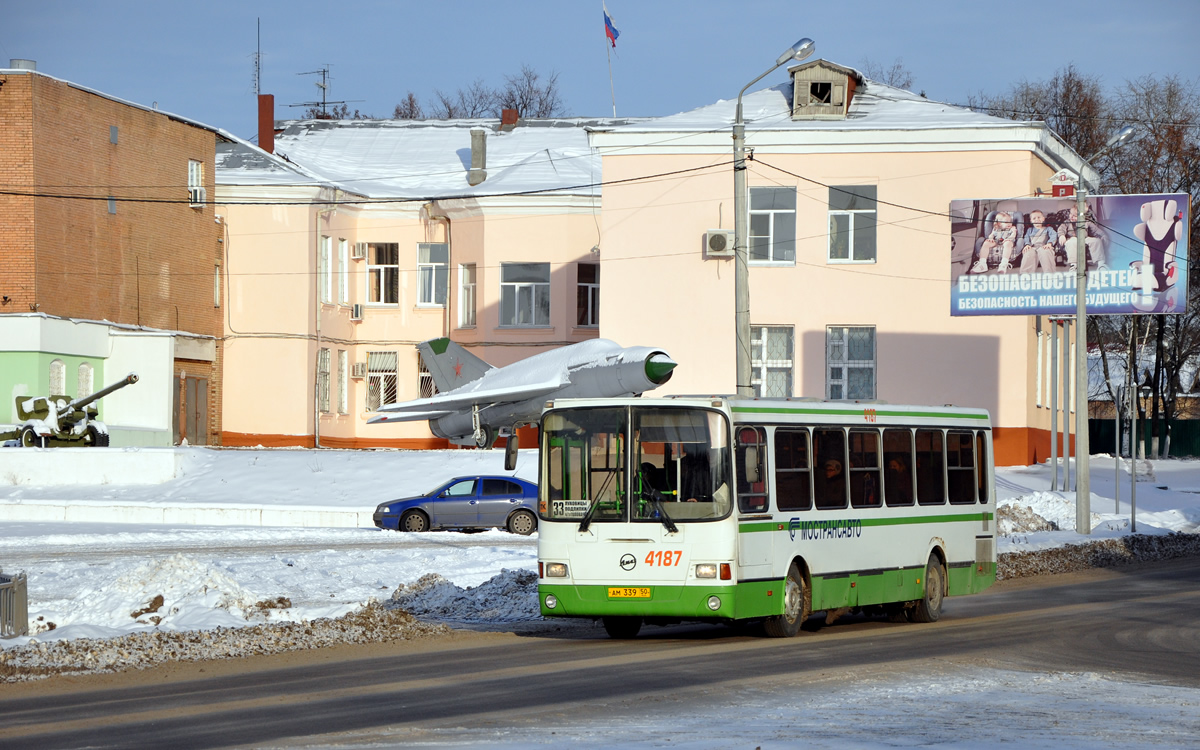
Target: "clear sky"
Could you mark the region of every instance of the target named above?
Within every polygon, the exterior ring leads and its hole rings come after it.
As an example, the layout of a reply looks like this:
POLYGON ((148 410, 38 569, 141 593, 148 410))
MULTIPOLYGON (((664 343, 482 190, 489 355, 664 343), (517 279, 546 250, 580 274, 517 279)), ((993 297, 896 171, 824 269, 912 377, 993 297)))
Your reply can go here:
MULTIPOLYGON (((350 108, 385 118, 410 89, 424 105, 432 104, 435 89, 451 93, 477 79, 496 87, 525 64, 543 74, 557 72, 568 115, 605 116, 613 113, 600 0, 312 1, 292 2, 140 0, 0 0, 0 66, 12 58, 36 60, 39 71, 144 105, 152 105, 249 138, 255 134, 254 60, 261 18, 262 92, 276 95, 276 118, 298 117, 303 110, 286 105, 320 99, 315 76, 299 74, 330 66, 330 100, 350 100, 350 108)), ((620 37, 610 59, 618 116, 663 116, 734 96, 799 37, 814 38, 818 57, 857 68, 869 59, 887 66, 899 59, 914 76, 914 89, 939 100, 962 104, 971 93, 1001 93, 1020 80, 1042 81, 1072 61, 1082 73, 1098 75, 1108 90, 1145 75, 1200 76, 1200 48, 1194 38, 1200 19, 1200 0, 1089 0, 1083 3, 1019 0, 985 3, 966 0, 802 2, 790 0, 606 0, 620 37)), ((784 81, 782 70, 763 80, 761 87, 784 81)))

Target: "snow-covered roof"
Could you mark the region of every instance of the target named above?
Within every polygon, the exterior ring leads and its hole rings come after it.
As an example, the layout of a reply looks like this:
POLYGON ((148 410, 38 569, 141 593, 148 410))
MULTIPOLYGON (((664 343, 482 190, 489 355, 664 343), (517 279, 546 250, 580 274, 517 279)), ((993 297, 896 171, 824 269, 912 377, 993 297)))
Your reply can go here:
POLYGON ((275 137, 275 154, 288 161, 262 158, 269 155, 234 149, 217 163, 219 184, 265 184, 250 182, 259 178, 276 179, 287 185, 287 163, 301 173, 307 173, 341 189, 372 198, 418 199, 504 195, 538 192, 591 196, 599 194, 601 161, 588 142, 588 129, 628 125, 630 119, 562 119, 522 120, 512 131, 499 131, 497 119, 427 120, 314 120, 282 121, 275 137), (486 131, 486 180, 473 187, 466 182, 471 160, 471 129, 482 128, 486 131))
POLYGON ((215 158, 215 181, 218 186, 263 186, 334 187, 318 175, 277 155, 269 153, 253 144, 241 139, 217 143, 215 158))

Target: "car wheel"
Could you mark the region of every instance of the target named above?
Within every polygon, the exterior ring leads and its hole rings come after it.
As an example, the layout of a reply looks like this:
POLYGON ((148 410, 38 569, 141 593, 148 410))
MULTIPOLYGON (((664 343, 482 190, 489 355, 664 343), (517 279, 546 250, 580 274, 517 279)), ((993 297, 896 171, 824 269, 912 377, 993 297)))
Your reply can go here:
POLYGON ((910 618, 913 622, 922 623, 931 623, 939 621, 945 587, 945 571, 939 560, 935 557, 931 556, 926 568, 925 579, 925 592, 924 597, 916 602, 916 606, 910 611, 910 618))
POLYGON ((398 524, 399 530, 409 532, 424 532, 429 530, 430 526, 428 517, 422 512, 418 510, 409 510, 402 515, 398 524))
POLYGON ((806 599, 803 579, 796 564, 792 563, 784 583, 783 613, 767 618, 764 623, 764 628, 767 635, 773 637, 793 637, 798 633, 807 614, 806 609, 806 599))
POLYGON ((534 515, 530 512, 526 510, 519 510, 512 514, 507 523, 507 528, 509 532, 521 535, 531 535, 537 528, 537 521, 534 515))
POLYGON ((20 433, 20 445, 23 447, 46 447, 45 438, 38 435, 32 426, 25 426, 20 433))
POLYGON ((614 616, 612 617, 603 617, 602 620, 604 628, 610 637, 616 639, 632 639, 638 634, 642 626, 642 618, 629 616, 614 616))

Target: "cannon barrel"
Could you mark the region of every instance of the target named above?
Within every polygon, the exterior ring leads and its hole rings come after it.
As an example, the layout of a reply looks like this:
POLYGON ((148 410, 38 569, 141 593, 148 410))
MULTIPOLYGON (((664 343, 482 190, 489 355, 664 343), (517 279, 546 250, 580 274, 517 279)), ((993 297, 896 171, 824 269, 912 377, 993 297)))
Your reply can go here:
POLYGON ((69 414, 71 410, 83 408, 115 391, 138 382, 139 376, 135 373, 131 372, 124 378, 88 396, 78 398, 68 403, 59 413, 69 414))

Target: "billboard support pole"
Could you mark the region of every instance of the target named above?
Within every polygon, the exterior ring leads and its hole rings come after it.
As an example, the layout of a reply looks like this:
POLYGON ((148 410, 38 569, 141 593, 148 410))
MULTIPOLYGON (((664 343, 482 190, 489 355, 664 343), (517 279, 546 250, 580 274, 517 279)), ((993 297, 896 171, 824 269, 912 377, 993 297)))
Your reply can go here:
POLYGON ((1085 193, 1081 177, 1076 186, 1077 216, 1075 238, 1076 272, 1076 294, 1075 391, 1076 425, 1075 451, 1076 457, 1076 533, 1087 535, 1091 534, 1090 505, 1090 460, 1088 426, 1087 333, 1086 289, 1087 253, 1087 229, 1085 193))
POLYGON ((1050 380, 1051 440, 1051 464, 1053 471, 1053 476, 1050 491, 1054 492, 1058 491, 1059 467, 1059 461, 1058 446, 1059 442, 1058 421, 1058 394, 1059 390, 1058 367, 1058 335, 1059 321, 1051 318, 1051 347, 1050 380))

